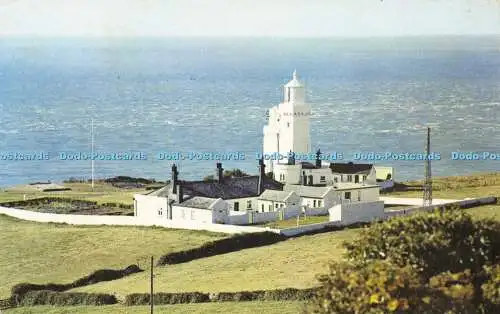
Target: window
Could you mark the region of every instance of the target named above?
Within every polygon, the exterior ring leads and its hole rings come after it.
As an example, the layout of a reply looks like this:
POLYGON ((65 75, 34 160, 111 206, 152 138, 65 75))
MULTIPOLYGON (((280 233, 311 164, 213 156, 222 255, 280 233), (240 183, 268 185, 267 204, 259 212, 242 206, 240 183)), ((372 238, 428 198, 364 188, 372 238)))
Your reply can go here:
POLYGON ((261 204, 261 211, 264 212, 264 204, 261 204))
POLYGON ((361 191, 358 191, 357 193, 358 201, 361 201, 361 191))
POLYGON ((276 210, 277 209, 279 204, 277 202, 275 205, 276 210))
POLYGON ((284 206, 284 204, 282 204, 281 203, 280 208, 283 208, 284 206))
POLYGON ((338 178, 336 175, 334 178, 334 182, 337 183, 338 182, 338 178))
POLYGON ((158 211, 158 215, 161 216, 163 215, 163 210, 161 207, 158 211))
POLYGON ((365 174, 363 177, 363 181, 366 181, 367 177, 365 174))
POLYGON ((272 211, 272 205, 269 205, 269 211, 272 211))
POLYGON ((251 209, 252 208, 252 204, 251 200, 247 200, 247 209, 251 209))
POLYGON ((239 202, 234 202, 234 211, 239 211, 239 202))
POLYGON ((355 175, 355 179, 354 177, 355 180, 355 183, 359 183, 359 175, 355 175))
POLYGON ((289 128, 290 127, 290 123, 288 121, 287 123, 287 127, 289 128))
POLYGON ((352 175, 347 175, 347 182, 352 182, 352 175))
POLYGON ((291 92, 291 88, 289 88, 291 87, 287 88, 287 102, 290 102, 290 98, 291 94, 290 96, 291 92))
POLYGON ((345 192, 344 198, 348 200, 352 199, 351 198, 351 192, 345 192))
POLYGON ((320 179, 321 182, 325 182, 326 181, 326 177, 325 176, 321 176, 320 179))
POLYGON ((318 200, 318 207, 321 207, 321 200, 318 200))
POLYGON ((313 207, 316 207, 316 200, 313 200, 313 207))

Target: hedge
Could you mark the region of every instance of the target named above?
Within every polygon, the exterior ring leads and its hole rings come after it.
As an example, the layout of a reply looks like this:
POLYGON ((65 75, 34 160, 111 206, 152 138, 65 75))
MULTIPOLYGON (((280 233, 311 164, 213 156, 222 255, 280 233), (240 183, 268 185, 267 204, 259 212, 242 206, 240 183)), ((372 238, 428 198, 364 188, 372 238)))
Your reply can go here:
POLYGON ((143 270, 136 265, 131 265, 122 270, 118 270, 106 269, 98 270, 89 275, 76 280, 74 282, 66 284, 55 284, 51 283, 47 284, 41 284, 21 283, 12 287, 11 292, 12 296, 23 297, 27 294, 34 291, 42 291, 63 292, 75 288, 97 283, 99 282, 108 281, 119 279, 134 273, 142 272, 143 270))
POLYGON ((80 205, 89 206, 112 207, 124 209, 133 209, 133 204, 125 204, 113 202, 109 202, 100 204, 96 201, 92 201, 76 199, 59 197, 43 197, 39 198, 32 199, 19 201, 12 201, 0 203, 1 206, 10 207, 19 207, 33 205, 37 205, 55 203, 66 203, 80 205))
POLYGON ((228 253, 244 249, 265 246, 277 243, 288 239, 285 236, 270 232, 264 232, 260 233, 251 233, 239 234, 223 239, 208 242, 199 247, 187 250, 176 252, 174 252, 161 256, 157 263, 158 266, 177 264, 191 261, 197 259, 228 253))
POLYGON ((16 300, 17 305, 22 306, 50 305, 61 306, 88 305, 109 305, 118 303, 118 302, 115 296, 108 294, 84 293, 64 293, 46 290, 41 290, 37 291, 28 291, 24 296, 19 296, 16 300))
MULTIPOLYGON (((267 290, 228 292, 221 292, 212 294, 197 292, 165 293, 154 293, 153 298, 154 304, 160 305, 169 304, 202 303, 206 302, 247 301, 302 301, 310 299, 313 297, 317 288, 300 289, 292 288, 287 288, 285 289, 267 290)), ((144 305, 150 304, 150 294, 144 293, 128 294, 125 299, 125 305, 129 306, 144 305)))
MULTIPOLYGON (((210 302, 209 294, 205 293, 197 292, 181 292, 179 293, 154 293, 153 298, 154 304, 178 304, 195 303, 199 303, 210 302)), ((129 306, 140 305, 146 305, 150 304, 150 294, 145 294, 137 293, 135 294, 131 294, 126 296, 125 301, 125 305, 129 306)))

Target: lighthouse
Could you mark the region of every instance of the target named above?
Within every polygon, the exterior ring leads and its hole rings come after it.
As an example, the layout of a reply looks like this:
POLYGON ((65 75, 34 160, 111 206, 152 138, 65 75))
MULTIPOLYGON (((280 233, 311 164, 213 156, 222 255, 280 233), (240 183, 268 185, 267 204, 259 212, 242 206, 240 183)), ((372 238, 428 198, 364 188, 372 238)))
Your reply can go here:
MULTIPOLYGON (((288 156, 290 152, 299 153, 311 153, 310 138, 310 122, 311 110, 310 105, 307 104, 305 86, 299 79, 296 71, 293 71, 292 78, 283 88, 283 100, 279 105, 272 107, 269 111, 269 115, 268 124, 264 126, 263 131, 264 135, 263 146, 263 151, 265 155, 277 155, 288 156)), ((265 160, 266 170, 273 171, 275 163, 287 163, 287 158, 280 160, 265 160)))

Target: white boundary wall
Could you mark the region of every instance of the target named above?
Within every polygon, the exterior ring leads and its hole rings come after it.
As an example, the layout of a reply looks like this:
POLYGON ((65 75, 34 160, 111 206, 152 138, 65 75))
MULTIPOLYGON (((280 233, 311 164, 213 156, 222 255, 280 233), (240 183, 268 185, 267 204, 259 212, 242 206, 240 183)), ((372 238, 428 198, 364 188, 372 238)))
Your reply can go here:
MULTIPOLYGON (((347 221, 333 221, 290 228, 278 230, 267 227, 242 226, 189 222, 167 221, 159 221, 156 219, 141 219, 131 216, 73 215, 43 213, 4 207, 0 207, 0 214, 3 214, 20 219, 38 222, 43 222, 66 223, 74 225, 110 225, 133 226, 158 226, 168 228, 198 230, 202 230, 232 234, 239 233, 271 232, 280 233, 286 236, 292 236, 317 230, 332 226, 348 225, 354 223, 347 221)), ((437 207, 442 207, 443 205, 436 205, 421 207, 415 207, 407 209, 385 212, 383 218, 387 219, 394 216, 407 215, 417 212, 424 211, 430 211, 437 207)), ((472 199, 455 202, 448 204, 456 204, 462 207, 470 207, 496 203, 497 197, 484 197, 482 198, 472 199)), ((248 218, 247 214, 235 215, 233 217, 239 216, 248 218)), ((351 205, 361 205, 361 203, 351 205)))
POLYGON ((269 231, 279 233, 279 230, 274 230, 270 228, 266 228, 250 226, 239 226, 219 224, 206 223, 183 221, 160 220, 152 218, 140 218, 132 216, 116 216, 94 215, 73 215, 61 214, 43 213, 4 207, 0 207, 0 214, 3 214, 20 219, 38 222, 67 223, 73 225, 107 225, 130 226, 158 226, 167 228, 180 229, 201 230, 231 234, 240 233, 252 233, 269 231))

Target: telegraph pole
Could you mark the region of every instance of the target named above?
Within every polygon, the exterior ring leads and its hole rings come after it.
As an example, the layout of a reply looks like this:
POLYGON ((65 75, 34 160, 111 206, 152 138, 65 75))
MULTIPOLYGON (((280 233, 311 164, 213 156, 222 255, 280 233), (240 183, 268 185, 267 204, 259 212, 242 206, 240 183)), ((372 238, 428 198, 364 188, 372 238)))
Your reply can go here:
POLYGON ((94 122, 92 118, 91 123, 91 186, 93 192, 94 190, 94 122))
POLYGON ((153 292, 153 267, 154 259, 152 255, 151 257, 151 263, 150 280, 150 313, 153 314, 154 307, 153 292))
POLYGON ((432 205, 432 182, 431 165, 431 161, 429 157, 430 153, 430 129, 428 126, 427 131, 426 156, 425 165, 425 180, 423 188, 423 206, 427 206, 432 205))

